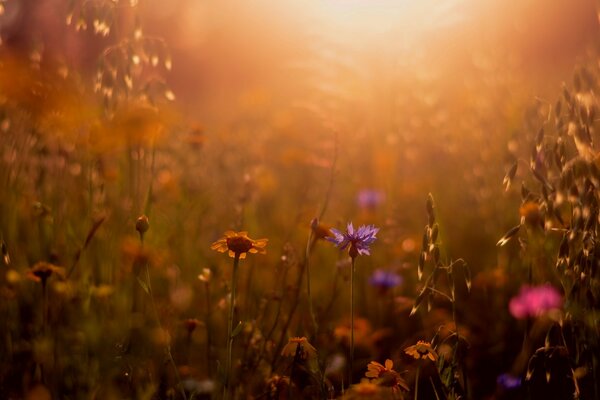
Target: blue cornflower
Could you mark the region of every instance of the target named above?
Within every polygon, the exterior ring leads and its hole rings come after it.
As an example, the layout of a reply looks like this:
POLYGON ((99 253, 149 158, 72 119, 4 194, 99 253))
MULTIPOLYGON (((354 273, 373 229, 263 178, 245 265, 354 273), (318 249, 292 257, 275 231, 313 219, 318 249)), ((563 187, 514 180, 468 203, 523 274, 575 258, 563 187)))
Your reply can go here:
POLYGON ((373 286, 380 289, 384 290, 392 288, 398 286, 403 283, 403 277, 394 272, 382 269, 378 269, 374 271, 369 280, 369 283, 373 286))
POLYGON ((364 189, 359 191, 357 195, 357 202, 360 207, 364 209, 374 209, 381 205, 385 200, 385 193, 381 191, 373 189, 364 189))
POLYGON ((328 237, 326 238, 342 250, 348 249, 350 257, 354 259, 357 255, 370 255, 369 247, 376 239, 376 234, 380 230, 372 225, 362 225, 355 231, 351 221, 347 226, 347 232, 341 232, 336 229, 332 228, 331 231, 335 237, 328 237))

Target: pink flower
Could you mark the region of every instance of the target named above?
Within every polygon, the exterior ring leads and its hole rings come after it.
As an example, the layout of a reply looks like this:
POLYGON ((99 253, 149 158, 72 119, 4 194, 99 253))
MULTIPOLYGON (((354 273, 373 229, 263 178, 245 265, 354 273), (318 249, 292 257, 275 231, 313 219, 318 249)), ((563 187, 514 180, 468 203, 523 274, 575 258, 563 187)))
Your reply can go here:
POLYGON ((517 296, 513 297, 510 301, 509 306, 510 313, 517 319, 523 319, 529 317, 536 317, 550 310, 562 307, 562 298, 558 290, 549 284, 538 286, 533 286, 524 285, 517 296))

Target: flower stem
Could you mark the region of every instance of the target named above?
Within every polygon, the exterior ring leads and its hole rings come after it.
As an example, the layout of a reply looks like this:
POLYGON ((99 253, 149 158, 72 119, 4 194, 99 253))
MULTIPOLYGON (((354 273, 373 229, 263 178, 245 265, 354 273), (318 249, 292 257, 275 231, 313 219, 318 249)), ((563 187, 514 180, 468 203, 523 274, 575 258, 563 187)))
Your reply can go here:
MULTIPOLYGON (((145 262, 145 267, 146 283, 153 311, 155 317, 156 323, 160 331, 163 332, 162 326, 154 298, 152 289, 148 262, 145 262)), ((178 369, 171 352, 170 338, 165 347, 165 351, 168 358, 172 366, 174 373, 176 379, 178 383, 180 391, 184 400, 187 400, 187 396, 183 387, 182 382, 178 369)), ((144 236, 140 232, 140 238, 141 246, 144 247, 144 236)))
POLYGON ((306 269, 307 287, 307 293, 309 306, 309 310, 311 317, 314 329, 315 337, 318 332, 318 324, 314 313, 312 301, 311 290, 310 267, 310 255, 313 242, 313 231, 311 228, 309 235, 306 247, 305 258, 306 269))
POLYGON ((226 378, 225 382, 223 395, 223 399, 227 399, 229 396, 229 390, 231 385, 232 372, 231 368, 232 364, 232 358, 233 336, 232 337, 234 311, 236 291, 236 286, 237 276, 239 261, 239 254, 236 253, 234 259, 233 264, 232 285, 231 292, 229 316, 228 321, 228 332, 227 336, 228 340, 228 352, 226 368, 226 378))
POLYGON ((417 368, 416 372, 415 381, 415 387, 414 396, 414 400, 417 400, 418 398, 418 393, 419 379, 419 375, 421 366, 419 365, 417 368))
POLYGON ((211 360, 211 352, 212 340, 211 335, 210 316, 211 308, 210 287, 208 282, 205 282, 206 303, 206 307, 205 320, 207 340, 206 347, 206 353, 207 373, 209 378, 212 377, 211 360))
POLYGON ((349 381, 349 388, 352 384, 352 380, 354 359, 354 284, 355 262, 355 257, 351 257, 351 286, 350 290, 351 304, 351 322, 350 337, 351 335, 350 344, 350 359, 349 378, 348 383, 349 381))

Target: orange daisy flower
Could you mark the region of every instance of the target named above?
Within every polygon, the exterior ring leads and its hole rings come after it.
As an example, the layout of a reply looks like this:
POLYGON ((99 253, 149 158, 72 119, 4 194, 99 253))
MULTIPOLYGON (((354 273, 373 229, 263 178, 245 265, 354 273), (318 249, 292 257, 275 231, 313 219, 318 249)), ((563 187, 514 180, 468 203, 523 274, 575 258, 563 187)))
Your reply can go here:
POLYGON ((425 341, 418 341, 416 345, 411 346, 405 349, 405 353, 411 356, 416 359, 425 359, 427 358, 434 362, 437 360, 438 356, 435 350, 429 342, 425 341))
POLYGON ((375 361, 370 362, 367 367, 366 377, 371 379, 375 383, 381 386, 391 387, 393 391, 396 391, 402 389, 409 392, 409 388, 407 384, 393 368, 393 360, 387 359, 383 365, 375 361))
POLYGON ((265 248, 269 239, 262 239, 254 240, 248 237, 248 233, 244 231, 238 232, 230 231, 226 231, 223 238, 216 241, 211 245, 211 249, 222 253, 227 251, 229 256, 233 258, 238 257, 243 260, 248 252, 254 254, 254 253, 265 254, 266 252, 265 248))

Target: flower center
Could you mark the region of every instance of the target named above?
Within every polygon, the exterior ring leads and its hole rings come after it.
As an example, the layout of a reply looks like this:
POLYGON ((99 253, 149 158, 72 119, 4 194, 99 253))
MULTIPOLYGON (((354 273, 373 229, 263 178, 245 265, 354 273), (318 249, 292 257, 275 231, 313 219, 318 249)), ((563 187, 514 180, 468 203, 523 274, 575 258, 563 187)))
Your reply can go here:
POLYGON ((231 237, 226 239, 228 249, 232 251, 237 254, 245 253, 252 249, 253 245, 252 241, 247 238, 240 236, 235 237, 231 237))

